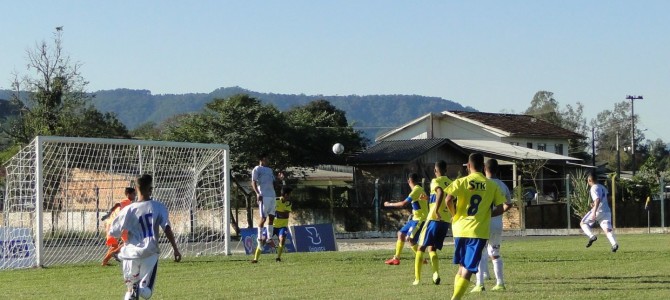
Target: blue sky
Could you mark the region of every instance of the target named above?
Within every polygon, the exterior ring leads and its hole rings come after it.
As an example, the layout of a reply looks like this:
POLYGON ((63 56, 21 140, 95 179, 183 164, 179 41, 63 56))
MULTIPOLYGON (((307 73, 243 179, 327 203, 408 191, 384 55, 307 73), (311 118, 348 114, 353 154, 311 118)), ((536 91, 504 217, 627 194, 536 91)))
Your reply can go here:
POLYGON ((184 1, 5 1, 0 24, 0 88, 9 89, 12 71, 25 74, 26 50, 43 40, 50 41, 56 26, 64 26, 63 46, 73 60, 81 62, 83 75, 89 82, 88 91, 119 88, 146 89, 155 94, 200 92, 207 93, 219 87, 238 86, 260 92, 317 95, 413 94, 442 97, 487 112, 524 112, 536 91, 550 90, 562 106, 583 102, 588 121, 605 109, 613 109, 615 102, 625 101, 626 95, 643 95, 645 99, 634 102, 647 138, 670 142, 670 134, 663 116, 670 113, 670 1, 530 1, 184 1))

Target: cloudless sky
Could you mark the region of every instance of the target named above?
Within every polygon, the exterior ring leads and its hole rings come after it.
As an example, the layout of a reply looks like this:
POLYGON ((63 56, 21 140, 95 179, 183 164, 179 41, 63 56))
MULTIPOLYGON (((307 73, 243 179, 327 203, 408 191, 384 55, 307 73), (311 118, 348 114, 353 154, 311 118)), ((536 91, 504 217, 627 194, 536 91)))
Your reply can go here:
POLYGON ((412 94, 441 97, 481 111, 523 113, 538 90, 551 91, 561 106, 584 103, 587 122, 606 109, 613 110, 616 102, 626 101, 626 95, 644 95, 644 100, 635 101, 635 113, 640 115, 640 125, 647 139, 670 141, 667 119, 670 111, 670 1, 635 0, 623 1, 535 0, 445 1, 377 1, 355 0, 320 1, 62 1, 35 0, 31 1, 3 1, 3 13, 0 21, 0 88, 9 89, 13 73, 26 74, 26 51, 43 40, 51 44, 55 26, 63 26, 63 47, 72 59, 83 64, 82 74, 89 82, 88 91, 124 88, 149 90, 154 94, 208 93, 219 87, 239 86, 257 92, 318 95, 412 94))

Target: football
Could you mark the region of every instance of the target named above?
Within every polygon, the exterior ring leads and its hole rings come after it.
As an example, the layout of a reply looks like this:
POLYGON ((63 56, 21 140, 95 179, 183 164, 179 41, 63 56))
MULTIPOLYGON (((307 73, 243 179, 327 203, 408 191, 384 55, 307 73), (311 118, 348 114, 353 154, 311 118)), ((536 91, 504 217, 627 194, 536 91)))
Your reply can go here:
POLYGON ((332 148, 333 153, 338 155, 343 153, 344 151, 344 147, 341 143, 337 143, 333 145, 332 148))

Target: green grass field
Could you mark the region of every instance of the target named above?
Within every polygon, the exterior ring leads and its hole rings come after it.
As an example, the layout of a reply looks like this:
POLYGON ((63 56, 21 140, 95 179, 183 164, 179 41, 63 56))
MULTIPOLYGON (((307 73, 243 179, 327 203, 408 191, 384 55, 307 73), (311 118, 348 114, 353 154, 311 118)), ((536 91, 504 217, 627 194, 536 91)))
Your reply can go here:
MULTIPOLYGON (((413 287, 413 264, 411 260, 411 250, 405 249, 401 266, 387 266, 382 262, 392 254, 393 249, 386 250, 315 253, 287 253, 281 263, 274 262, 274 255, 264 255, 258 264, 249 264, 250 256, 240 255, 190 258, 186 257, 180 264, 165 260, 161 261, 153 299, 412 299, 450 299, 456 267, 450 263, 454 247, 447 244, 440 254, 442 285, 436 286, 431 283, 429 266, 425 266, 421 285, 413 287)), ((502 253, 504 258, 507 292, 486 292, 480 295, 466 294, 467 299, 670 299, 670 235, 664 234, 618 236, 620 251, 613 254, 604 235, 590 248, 585 249, 586 238, 582 236, 513 238, 503 241, 502 253)), ((51 267, 44 269, 0 271, 0 291, 2 299, 121 299, 125 290, 118 267, 100 267, 96 264, 51 267)), ((485 283, 490 288, 496 282, 492 280, 485 283)))

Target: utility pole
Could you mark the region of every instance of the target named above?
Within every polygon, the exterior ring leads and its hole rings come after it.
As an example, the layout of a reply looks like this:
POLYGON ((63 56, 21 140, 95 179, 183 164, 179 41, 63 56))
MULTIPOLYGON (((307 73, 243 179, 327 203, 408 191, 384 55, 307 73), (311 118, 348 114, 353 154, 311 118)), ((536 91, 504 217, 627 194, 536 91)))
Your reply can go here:
POLYGON ((644 96, 634 96, 628 95, 627 94, 626 99, 631 100, 631 142, 632 164, 632 172, 633 176, 635 175, 636 171, 635 142, 635 130, 634 109, 634 100, 642 100, 644 96))

